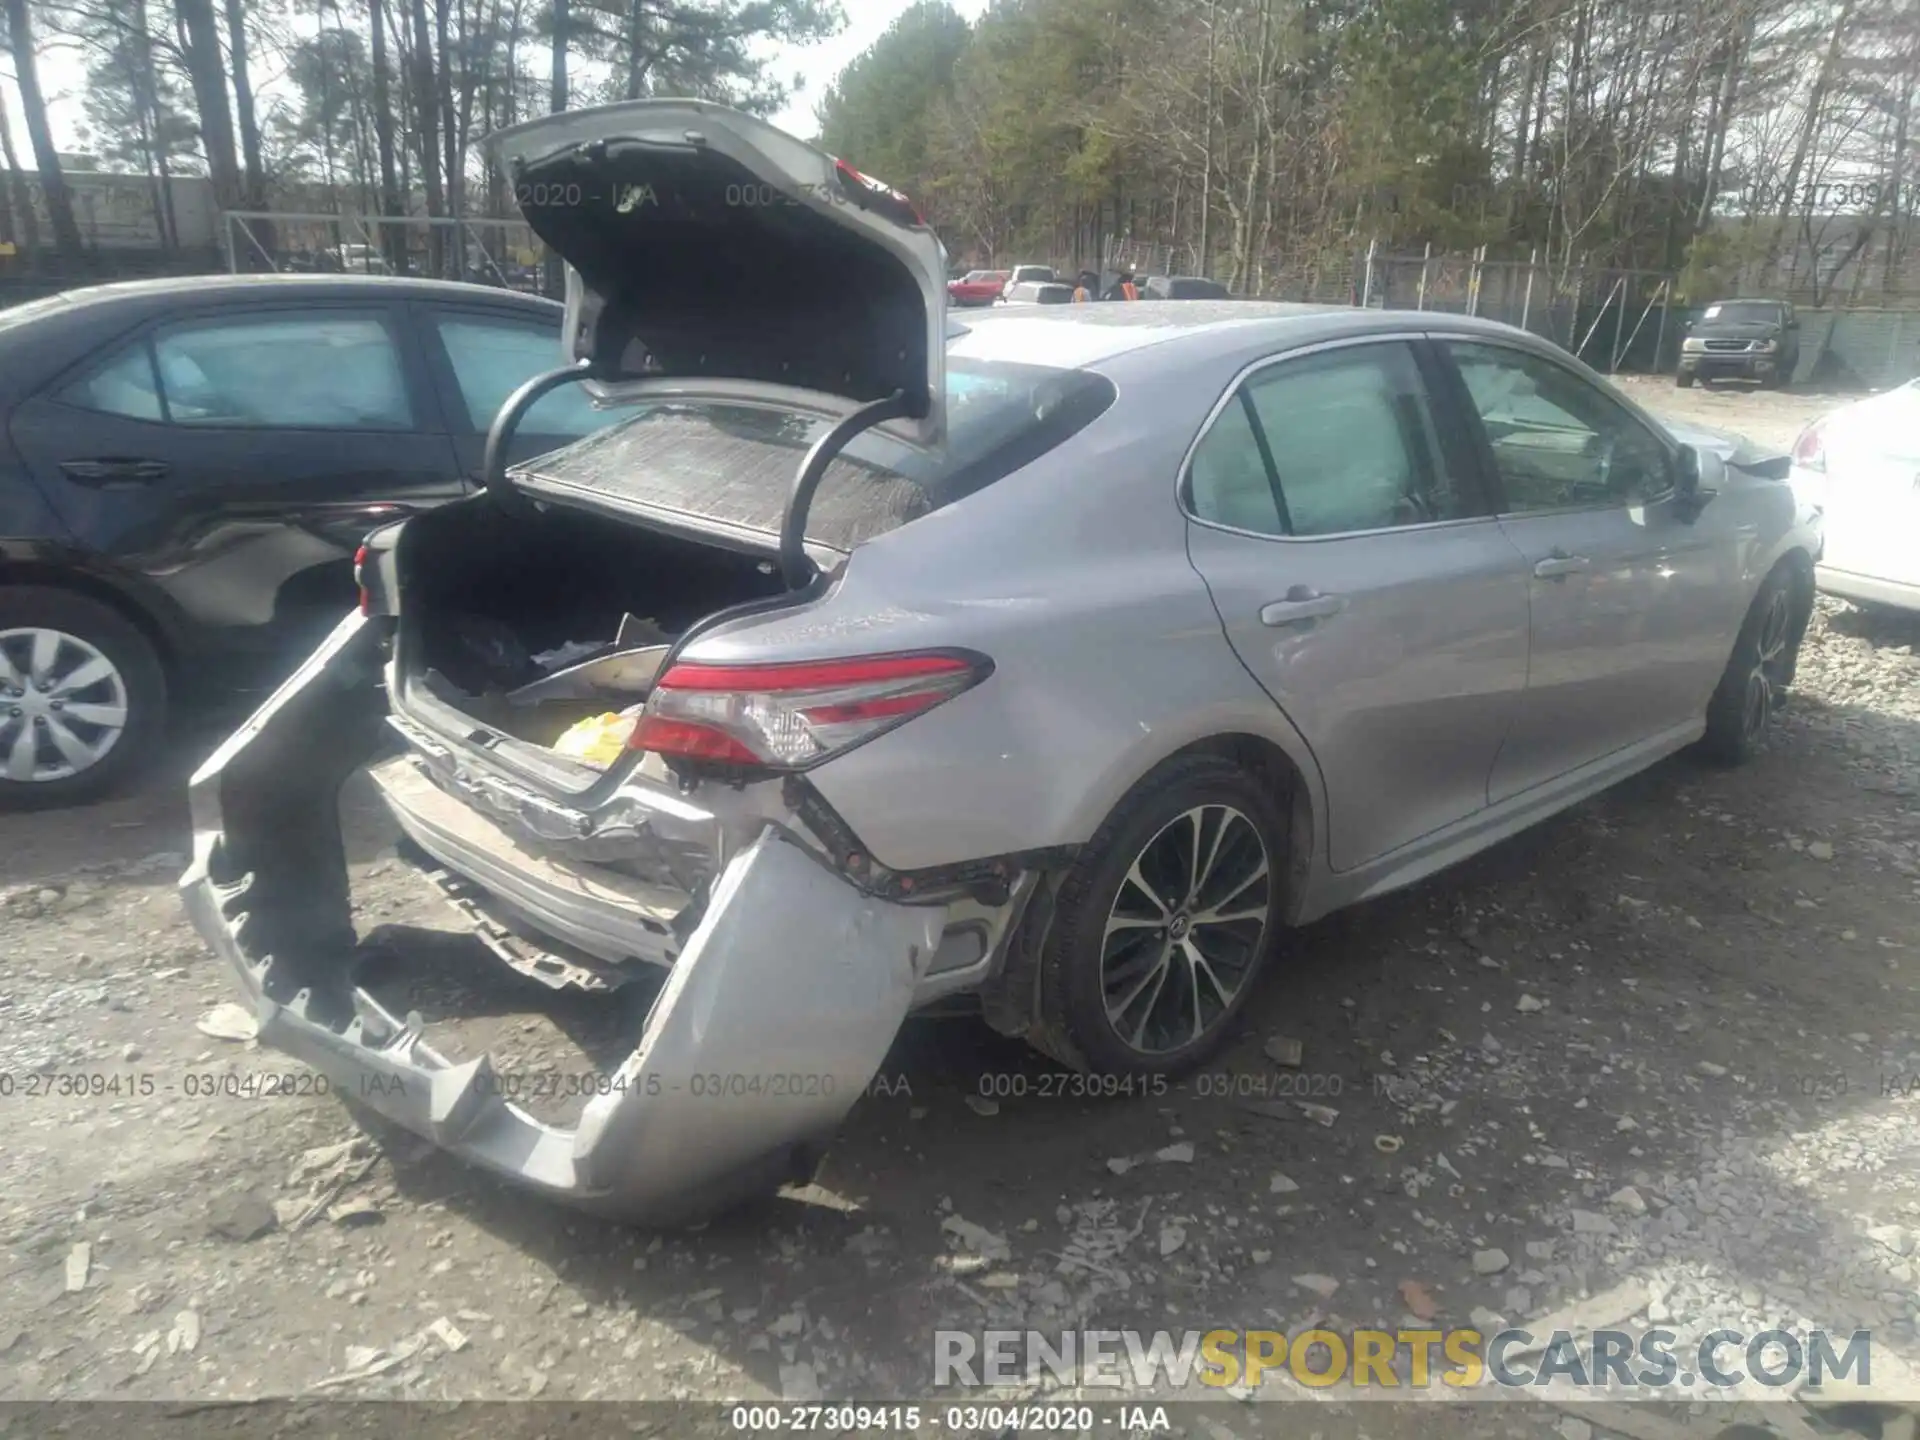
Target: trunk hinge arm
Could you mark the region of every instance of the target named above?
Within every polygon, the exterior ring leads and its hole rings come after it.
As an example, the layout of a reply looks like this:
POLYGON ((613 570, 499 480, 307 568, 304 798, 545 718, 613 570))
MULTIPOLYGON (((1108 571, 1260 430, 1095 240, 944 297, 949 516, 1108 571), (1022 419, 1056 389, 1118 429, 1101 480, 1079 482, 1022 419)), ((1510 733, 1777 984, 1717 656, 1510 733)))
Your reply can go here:
POLYGON ((589 360, 582 361, 534 376, 512 392, 495 416, 488 432, 483 459, 482 480, 486 490, 503 505, 518 502, 520 498, 506 475, 508 446, 520 421, 535 402, 551 391, 566 384, 591 378, 594 368, 589 360))
POLYGON ((888 420, 902 418, 910 412, 905 391, 895 391, 892 395, 867 404, 843 418, 816 441, 807 454, 794 478, 781 530, 779 558, 783 578, 791 590, 802 589, 814 579, 815 568, 804 547, 806 527, 813 496, 833 459, 860 433, 888 420))

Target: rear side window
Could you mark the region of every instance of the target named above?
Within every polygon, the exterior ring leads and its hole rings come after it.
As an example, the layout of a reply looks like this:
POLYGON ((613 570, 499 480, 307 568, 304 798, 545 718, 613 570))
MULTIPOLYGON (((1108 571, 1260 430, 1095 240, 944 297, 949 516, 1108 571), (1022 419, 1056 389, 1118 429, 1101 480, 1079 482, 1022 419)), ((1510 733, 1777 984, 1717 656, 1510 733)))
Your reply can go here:
POLYGON ((173 325, 125 346, 55 393, 58 401, 98 413, 205 428, 276 428, 396 431, 412 429, 413 414, 397 348, 387 324, 377 315, 336 312, 254 313, 173 325))
MULTIPOLYGON (((1090 372, 996 362, 948 361, 948 441, 941 453, 926 454, 874 430, 858 436, 830 466, 809 511, 808 539, 846 550, 966 497, 1031 463, 1081 430, 1113 404, 1112 382, 1090 372)), ((656 404, 528 467, 529 472, 565 486, 595 490, 706 520, 778 534, 793 479, 808 449, 829 424, 789 412, 733 403, 656 404)))
POLYGON ((159 332, 152 341, 171 422, 190 426, 410 430, 413 418, 397 347, 386 324, 374 315, 311 313, 295 315, 251 315, 181 325, 159 332))
POLYGON ((57 400, 81 409, 145 421, 161 422, 164 416, 150 352, 144 340, 120 352, 105 363, 56 393, 57 400))

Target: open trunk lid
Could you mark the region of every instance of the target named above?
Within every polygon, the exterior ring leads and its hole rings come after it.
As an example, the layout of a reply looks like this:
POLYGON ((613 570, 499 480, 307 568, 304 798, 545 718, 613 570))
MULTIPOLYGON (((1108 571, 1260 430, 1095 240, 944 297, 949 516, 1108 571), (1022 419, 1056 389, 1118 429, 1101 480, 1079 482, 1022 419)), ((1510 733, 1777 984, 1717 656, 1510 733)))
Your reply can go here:
POLYGON ((590 365, 588 388, 609 402, 690 395, 748 398, 838 418, 899 393, 904 417, 888 427, 916 445, 935 446, 944 438, 945 253, 936 235, 903 195, 765 122, 707 101, 652 99, 561 113, 495 132, 485 145, 512 177, 517 201, 531 229, 567 263, 566 332, 573 357, 590 365))

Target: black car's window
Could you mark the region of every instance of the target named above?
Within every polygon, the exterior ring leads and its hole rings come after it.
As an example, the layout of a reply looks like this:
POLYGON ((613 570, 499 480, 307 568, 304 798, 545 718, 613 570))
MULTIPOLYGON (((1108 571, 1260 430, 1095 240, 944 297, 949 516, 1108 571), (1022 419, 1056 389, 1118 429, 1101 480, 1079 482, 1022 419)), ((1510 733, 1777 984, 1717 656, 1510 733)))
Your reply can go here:
POLYGON ((167 418, 174 424, 201 427, 411 430, 413 417, 398 350, 389 327, 379 316, 330 311, 313 313, 253 313, 175 324, 156 333, 151 341, 167 418))
POLYGON ((1393 342, 1339 348, 1288 361, 1257 373, 1247 384, 1245 404, 1225 410, 1197 451, 1191 474, 1191 500, 1197 517, 1266 533, 1311 537, 1377 530, 1455 519, 1475 513, 1470 497, 1445 465, 1417 363, 1407 344, 1393 342), (1258 481, 1269 457, 1278 492, 1262 499, 1258 481), (1251 407, 1250 422, 1233 413, 1251 407))
MULTIPOLYGON (((1116 393, 1111 381, 1086 371, 948 358, 947 444, 937 453, 915 449, 874 429, 858 435, 829 467, 809 511, 808 538, 845 550, 973 494, 1036 460, 1092 422, 1112 404, 1116 393)), ((619 422, 528 465, 527 471, 561 485, 615 493, 644 504, 773 534, 780 530, 795 471, 827 423, 789 412, 723 402, 686 402, 623 410, 619 422)))
MULTIPOLYGON (((436 315, 433 322, 445 349, 472 431, 485 433, 508 396, 525 381, 564 362, 559 327, 470 314, 436 315)), ((580 438, 604 426, 613 416, 596 410, 580 386, 570 385, 549 393, 534 404, 517 427, 522 434, 580 438)))
POLYGON ((1666 493, 1673 484, 1669 451, 1643 424, 1590 383, 1547 359, 1504 347, 1449 341, 1446 347, 1458 366, 1488 439, 1509 512, 1645 503, 1666 493))
POLYGON ((143 340, 122 350, 57 392, 54 397, 61 402, 91 411, 146 421, 159 422, 165 418, 147 343, 143 340))

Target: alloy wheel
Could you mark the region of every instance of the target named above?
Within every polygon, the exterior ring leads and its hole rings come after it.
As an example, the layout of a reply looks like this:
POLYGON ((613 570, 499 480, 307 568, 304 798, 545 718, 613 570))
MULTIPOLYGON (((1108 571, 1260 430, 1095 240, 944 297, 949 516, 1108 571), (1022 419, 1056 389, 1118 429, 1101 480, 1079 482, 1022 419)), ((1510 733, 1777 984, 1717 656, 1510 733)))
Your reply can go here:
POLYGON ((1160 828, 1132 861, 1110 909, 1102 940, 1100 982, 1108 1023, 1122 1043, 1139 1054, 1160 1055, 1194 1044, 1220 1024, 1251 975, 1265 943, 1273 880, 1267 845, 1251 819, 1227 804, 1206 804, 1187 809, 1160 828))
POLYGON ((94 645, 67 632, 43 627, 0 630, 0 778, 16 783, 48 782, 74 776, 99 764, 119 741, 129 718, 127 685, 118 668, 94 645))
POLYGON ((1790 593, 1783 587, 1776 587, 1768 598, 1757 628, 1753 661, 1747 677, 1742 709, 1742 733, 1752 743, 1764 738, 1776 707, 1777 676, 1787 652, 1791 627, 1790 593))

